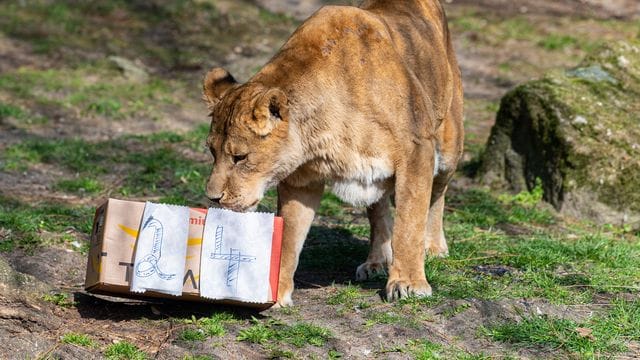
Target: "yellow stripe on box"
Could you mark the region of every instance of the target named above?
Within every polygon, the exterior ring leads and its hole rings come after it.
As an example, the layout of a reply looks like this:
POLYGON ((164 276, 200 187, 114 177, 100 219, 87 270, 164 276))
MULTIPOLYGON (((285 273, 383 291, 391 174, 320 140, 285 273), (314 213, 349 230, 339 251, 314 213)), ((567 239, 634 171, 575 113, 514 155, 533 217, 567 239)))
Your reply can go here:
MULTIPOLYGON (((137 238, 138 234, 138 231, 134 229, 128 227, 118 223, 118 227, 125 232, 125 233, 134 238, 137 238)), ((203 238, 188 238, 187 246, 192 246, 201 245, 203 240, 203 238)))
POLYGON ((118 227, 124 231, 127 234, 133 237, 133 238, 137 238, 138 234, 138 231, 134 229, 128 227, 121 224, 118 224, 118 227))

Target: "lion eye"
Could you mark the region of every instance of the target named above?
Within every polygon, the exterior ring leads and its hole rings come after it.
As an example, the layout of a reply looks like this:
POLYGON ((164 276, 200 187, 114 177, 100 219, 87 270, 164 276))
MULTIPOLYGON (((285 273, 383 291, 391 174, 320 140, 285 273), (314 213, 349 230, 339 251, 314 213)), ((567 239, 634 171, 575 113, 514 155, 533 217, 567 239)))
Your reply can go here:
POLYGON ((247 158, 247 154, 243 154, 245 155, 233 155, 233 163, 236 164, 246 159, 247 158))

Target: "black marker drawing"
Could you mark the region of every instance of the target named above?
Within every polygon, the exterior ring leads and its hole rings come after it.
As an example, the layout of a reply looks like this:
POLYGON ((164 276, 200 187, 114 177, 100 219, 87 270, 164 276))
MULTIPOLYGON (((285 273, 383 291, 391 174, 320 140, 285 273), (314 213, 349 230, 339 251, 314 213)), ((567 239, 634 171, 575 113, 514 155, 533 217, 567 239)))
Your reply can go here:
POLYGON ((167 274, 161 271, 158 266, 159 259, 160 261, 163 238, 163 224, 152 216, 150 216, 143 226, 141 233, 146 229, 151 228, 153 232, 153 239, 152 252, 144 257, 136 266, 136 276, 141 277, 148 277, 156 273, 157 273, 160 278, 164 280, 172 280, 177 274, 167 274))
POLYGON ((228 263, 226 274, 226 287, 232 287, 235 293, 237 290, 237 282, 241 263, 249 263, 256 260, 256 256, 242 255, 239 249, 230 248, 229 253, 222 253, 223 231, 223 226, 219 225, 216 229, 215 235, 214 252, 210 254, 210 259, 217 260, 226 260, 228 263))

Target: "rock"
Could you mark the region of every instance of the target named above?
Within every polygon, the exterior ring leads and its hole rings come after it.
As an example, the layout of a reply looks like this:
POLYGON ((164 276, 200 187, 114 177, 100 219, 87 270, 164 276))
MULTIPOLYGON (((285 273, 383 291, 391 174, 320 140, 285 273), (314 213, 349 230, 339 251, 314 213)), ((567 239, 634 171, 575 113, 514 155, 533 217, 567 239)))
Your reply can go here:
POLYGON ((257 0, 257 4, 271 12, 285 14, 293 17, 298 20, 304 20, 314 13, 318 9, 328 1, 318 0, 287 0, 283 1, 265 0, 257 0))
POLYGON ((143 65, 121 57, 115 56, 109 56, 108 59, 111 62, 119 69, 123 72, 124 76, 128 79, 137 82, 146 82, 149 78, 149 76, 143 65))
POLYGON ((9 262, 0 254, 0 293, 8 295, 21 292, 30 293, 44 293, 52 289, 50 286, 30 275, 22 273, 13 269, 9 262))
POLYGON ((502 100, 495 124, 491 132, 478 175, 483 183, 498 186, 507 186, 515 192, 535 187, 536 177, 542 180, 545 200, 564 213, 593 220, 600 223, 627 224, 640 228, 640 148, 638 144, 640 137, 640 41, 632 41, 609 44, 591 54, 575 69, 547 74, 544 78, 526 83, 509 92, 502 100))

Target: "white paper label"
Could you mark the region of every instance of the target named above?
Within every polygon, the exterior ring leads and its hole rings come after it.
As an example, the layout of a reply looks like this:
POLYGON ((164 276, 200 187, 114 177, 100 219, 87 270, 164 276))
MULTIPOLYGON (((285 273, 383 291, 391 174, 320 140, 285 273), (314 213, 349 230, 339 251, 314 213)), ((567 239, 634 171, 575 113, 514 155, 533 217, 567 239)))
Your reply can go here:
POLYGON ((183 277, 185 269, 189 220, 189 208, 181 206, 172 206, 147 202, 145 208, 136 245, 133 273, 130 291, 140 293, 150 290, 177 296, 182 295, 183 277))
POLYGON ((247 302, 264 303, 270 301, 269 290, 269 279, 274 215, 265 213, 237 213, 227 210, 210 208, 205 221, 201 260, 200 279, 200 295, 205 298, 216 299, 231 299, 247 302))

